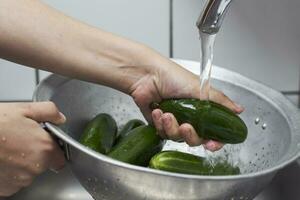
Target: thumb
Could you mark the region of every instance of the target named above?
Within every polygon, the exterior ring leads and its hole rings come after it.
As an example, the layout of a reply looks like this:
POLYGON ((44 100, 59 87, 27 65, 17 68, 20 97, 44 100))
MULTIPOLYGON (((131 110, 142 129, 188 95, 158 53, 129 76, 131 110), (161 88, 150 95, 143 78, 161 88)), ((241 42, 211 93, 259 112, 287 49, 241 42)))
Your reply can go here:
POLYGON ((41 102, 27 103, 23 103, 22 106, 23 107, 25 112, 24 113, 25 117, 27 117, 38 122, 50 122, 58 125, 61 124, 65 123, 66 119, 66 117, 59 111, 57 107, 54 103, 49 101, 50 102, 41 102))

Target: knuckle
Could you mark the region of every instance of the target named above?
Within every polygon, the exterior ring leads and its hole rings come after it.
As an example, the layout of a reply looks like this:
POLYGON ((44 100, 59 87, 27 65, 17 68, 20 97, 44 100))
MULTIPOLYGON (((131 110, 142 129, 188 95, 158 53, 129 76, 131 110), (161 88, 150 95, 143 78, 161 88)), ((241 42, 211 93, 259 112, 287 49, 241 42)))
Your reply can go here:
POLYGON ((33 104, 31 103, 20 103, 19 105, 18 103, 20 110, 21 108, 21 112, 23 112, 25 114, 30 115, 34 114, 33 111, 33 104))
POLYGON ((41 129, 41 125, 35 121, 33 120, 28 120, 29 126, 34 130, 41 129))
POLYGON ((48 108, 49 109, 55 113, 58 114, 59 112, 59 111, 55 103, 51 101, 47 101, 49 102, 46 102, 46 105, 48 108))

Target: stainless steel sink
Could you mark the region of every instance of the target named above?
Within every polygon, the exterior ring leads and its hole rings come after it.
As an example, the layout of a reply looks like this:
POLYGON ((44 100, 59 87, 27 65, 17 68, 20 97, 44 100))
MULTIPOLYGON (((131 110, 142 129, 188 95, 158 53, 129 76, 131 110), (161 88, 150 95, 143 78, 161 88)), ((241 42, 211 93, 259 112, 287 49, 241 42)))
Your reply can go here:
MULTIPOLYGON (((7 200, 72 200, 92 200, 91 196, 83 189, 79 183, 73 176, 68 167, 67 167, 58 174, 52 172, 48 172, 36 179, 32 186, 23 190, 11 198, 7 198, 7 200)), ((263 191, 255 200, 300 200, 300 191, 299 187, 300 183, 300 165, 297 161, 289 166, 280 171, 275 177, 270 186, 263 191)))

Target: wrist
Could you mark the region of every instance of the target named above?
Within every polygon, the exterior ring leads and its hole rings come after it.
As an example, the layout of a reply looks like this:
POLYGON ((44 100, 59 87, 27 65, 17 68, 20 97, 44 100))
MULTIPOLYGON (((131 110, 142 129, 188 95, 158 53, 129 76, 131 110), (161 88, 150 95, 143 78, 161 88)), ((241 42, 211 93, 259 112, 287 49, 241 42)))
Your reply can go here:
POLYGON ((86 35, 89 35, 81 38, 85 40, 80 44, 84 44, 78 49, 81 49, 80 57, 84 59, 81 63, 85 65, 85 69, 79 75, 85 79, 94 82, 114 88, 126 93, 130 94, 132 86, 145 76, 149 77, 157 75, 159 71, 161 71, 169 65, 171 61, 145 45, 125 39, 103 31, 99 31, 98 29, 95 29, 86 35))

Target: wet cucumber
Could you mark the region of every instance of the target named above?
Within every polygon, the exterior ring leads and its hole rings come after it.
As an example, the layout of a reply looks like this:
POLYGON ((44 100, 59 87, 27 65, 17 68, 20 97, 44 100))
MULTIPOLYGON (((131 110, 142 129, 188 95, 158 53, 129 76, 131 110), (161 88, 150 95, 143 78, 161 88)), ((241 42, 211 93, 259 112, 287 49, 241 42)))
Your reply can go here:
POLYGON ((235 175, 240 174, 240 169, 229 164, 228 162, 224 161, 215 162, 212 164, 204 158, 190 154, 177 151, 163 151, 153 156, 150 162, 149 167, 155 169, 172 172, 179 173, 187 174, 204 175, 235 175))
POLYGON ((118 137, 116 143, 117 143, 126 137, 131 130, 135 128, 146 124, 142 121, 138 119, 133 119, 129 121, 128 121, 119 132, 118 135, 118 137))
POLYGON ((117 132, 117 125, 114 119, 109 115, 105 113, 100 113, 102 114, 99 114, 93 119, 88 123, 80 139, 80 143, 98 152, 103 154, 107 154, 111 149, 115 141, 117 132))
POLYGON ((136 128, 130 131, 127 136, 114 146, 112 150, 108 155, 108 156, 117 160, 136 165, 143 166, 147 166, 152 156, 154 155, 162 149, 163 142, 160 137, 156 133, 156 129, 152 126, 148 125, 144 125, 136 128))
POLYGON ((170 99, 168 100, 164 100, 159 103, 154 103, 151 105, 152 109, 156 108, 160 108, 164 112, 168 112, 173 113, 179 124, 185 123, 189 123, 193 126, 200 137, 205 139, 209 139, 225 143, 235 144, 244 142, 247 136, 247 128, 245 124, 241 118, 236 114, 227 108, 219 104, 209 101, 202 101, 198 99, 170 99))

